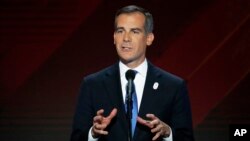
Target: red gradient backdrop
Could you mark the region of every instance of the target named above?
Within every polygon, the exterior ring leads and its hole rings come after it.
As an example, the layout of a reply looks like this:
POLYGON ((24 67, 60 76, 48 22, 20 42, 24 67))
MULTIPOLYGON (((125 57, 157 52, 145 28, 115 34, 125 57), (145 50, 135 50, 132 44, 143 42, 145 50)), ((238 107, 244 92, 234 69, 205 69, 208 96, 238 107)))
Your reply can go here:
POLYGON ((12 141, 69 140, 72 118, 74 111, 78 90, 82 77, 114 63, 117 59, 113 41, 113 28, 114 14, 117 9, 128 4, 137 4, 150 10, 154 16, 155 26, 155 40, 147 53, 149 60, 163 69, 180 76, 187 80, 189 89, 193 115, 195 134, 197 140, 228 140, 228 125, 235 123, 250 123, 250 111, 247 105, 250 92, 249 88, 250 84, 250 2, 246 0, 215 0, 211 1, 187 0, 168 1, 170 0, 124 1, 96 0, 89 2, 78 0, 39 0, 35 1, 29 0, 1 0, 0 5, 0 135, 0 140, 12 141))

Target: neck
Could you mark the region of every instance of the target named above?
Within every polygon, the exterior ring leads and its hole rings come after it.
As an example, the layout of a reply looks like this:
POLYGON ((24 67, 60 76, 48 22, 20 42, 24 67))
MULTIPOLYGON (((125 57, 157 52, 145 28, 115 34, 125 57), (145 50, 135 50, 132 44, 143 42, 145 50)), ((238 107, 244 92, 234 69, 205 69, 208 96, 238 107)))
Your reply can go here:
POLYGON ((145 58, 142 60, 138 61, 134 61, 128 62, 130 61, 125 61, 121 60, 122 62, 123 63, 128 67, 132 69, 136 68, 137 67, 142 64, 145 60, 145 58))

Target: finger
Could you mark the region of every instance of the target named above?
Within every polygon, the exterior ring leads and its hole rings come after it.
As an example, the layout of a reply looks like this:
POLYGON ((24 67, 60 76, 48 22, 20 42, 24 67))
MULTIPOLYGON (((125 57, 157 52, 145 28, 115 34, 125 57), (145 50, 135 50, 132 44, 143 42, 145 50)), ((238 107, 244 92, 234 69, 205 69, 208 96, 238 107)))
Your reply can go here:
POLYGON ((107 127, 107 124, 95 124, 95 126, 94 126, 96 129, 103 130, 107 127))
POLYGON ((100 115, 99 116, 103 114, 105 112, 103 111, 105 110, 101 109, 97 111, 96 115, 100 115))
POLYGON ((101 116, 95 116, 93 120, 93 123, 101 123, 103 119, 103 117, 101 116))
POLYGON ((95 128, 93 130, 94 134, 98 136, 99 135, 107 135, 108 133, 108 132, 104 130, 100 130, 95 128))
POLYGON ((100 124, 94 124, 93 127, 94 131, 98 133, 102 133, 106 134, 107 133, 104 133, 108 131, 102 132, 103 131, 104 131, 106 125, 100 124), (101 132, 101 130, 102 130, 102 131, 101 132))
POLYGON ((111 120, 112 119, 116 116, 117 112, 117 109, 115 107, 111 112, 107 118, 111 120))
POLYGON ((162 126, 159 125, 154 128, 150 130, 152 131, 150 132, 155 133, 161 131, 162 126))
POLYGON ((152 120, 154 120, 158 118, 153 114, 146 114, 146 117, 152 120))
POLYGON ((153 126, 150 122, 150 121, 142 119, 142 118, 138 116, 137 118, 137 122, 150 128, 153 128, 153 126))
POLYGON ((152 139, 153 141, 157 140, 160 136, 160 132, 156 133, 154 137, 152 139))
POLYGON ((95 126, 98 124, 94 124, 96 125, 93 125, 91 132, 91 133, 94 138, 98 138, 98 136, 103 135, 107 135, 108 133, 108 132, 101 129, 101 130, 97 128, 99 127, 95 126))
POLYGON ((154 119, 156 120, 152 120, 150 123, 155 127, 160 124, 160 123, 159 119, 154 119))
POLYGON ((145 120, 138 116, 137 118, 137 122, 141 123, 139 124, 147 125, 149 121, 145 120))
POLYGON ((161 121, 158 119, 160 118, 158 118, 153 114, 147 114, 146 117, 150 119, 151 119, 150 124, 152 124, 153 127, 151 128, 155 127, 160 124, 161 121))
POLYGON ((109 134, 108 133, 108 132, 104 130, 100 130, 100 134, 105 135, 109 134))

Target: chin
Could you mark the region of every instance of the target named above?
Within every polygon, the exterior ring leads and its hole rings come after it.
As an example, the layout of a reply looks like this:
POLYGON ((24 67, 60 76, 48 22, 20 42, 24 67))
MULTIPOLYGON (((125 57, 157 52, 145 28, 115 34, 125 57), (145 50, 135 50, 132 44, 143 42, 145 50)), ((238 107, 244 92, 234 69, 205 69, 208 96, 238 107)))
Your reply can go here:
POLYGON ((131 63, 133 60, 131 59, 127 59, 121 58, 121 61, 125 64, 131 63))

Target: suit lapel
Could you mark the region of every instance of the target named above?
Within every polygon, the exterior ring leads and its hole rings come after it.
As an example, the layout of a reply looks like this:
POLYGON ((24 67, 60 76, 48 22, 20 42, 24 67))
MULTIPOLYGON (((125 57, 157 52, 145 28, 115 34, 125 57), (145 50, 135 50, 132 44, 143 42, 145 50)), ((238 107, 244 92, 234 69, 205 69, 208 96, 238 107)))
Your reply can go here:
MULTIPOLYGON (((139 111, 138 116, 143 117, 141 118, 146 119, 146 115, 147 113, 151 113, 151 110, 155 107, 152 107, 152 102, 154 101, 155 97, 155 95, 157 91, 153 89, 153 86, 156 81, 157 83, 158 78, 160 75, 156 68, 150 63, 148 61, 148 69, 145 84, 143 92, 143 94, 139 111)), ((134 140, 139 140, 144 136, 149 136, 149 138, 151 138, 149 134, 150 131, 147 127, 143 126, 137 125, 137 127, 135 130, 135 136, 134 140), (148 132, 145 132, 145 130, 149 130, 148 132)))
POLYGON ((103 81, 106 89, 107 89, 108 95, 110 98, 111 103, 113 104, 114 108, 117 108, 118 112, 117 114, 118 122, 119 123, 121 124, 122 130, 123 128, 125 133, 129 132, 128 131, 127 127, 128 128, 126 120, 125 108, 124 107, 122 94, 121 85, 119 69, 119 66, 117 62, 116 64, 111 67, 106 73, 103 81))
POLYGON ((151 63, 148 63, 148 70, 145 84, 144 88, 143 95, 141 102, 140 109, 139 108, 139 113, 138 115, 143 118, 145 118, 145 116, 149 111, 149 107, 151 107, 151 104, 154 98, 155 98, 156 90, 153 89, 153 86, 155 82, 157 82, 158 77, 160 76, 158 72, 155 68, 151 63))

